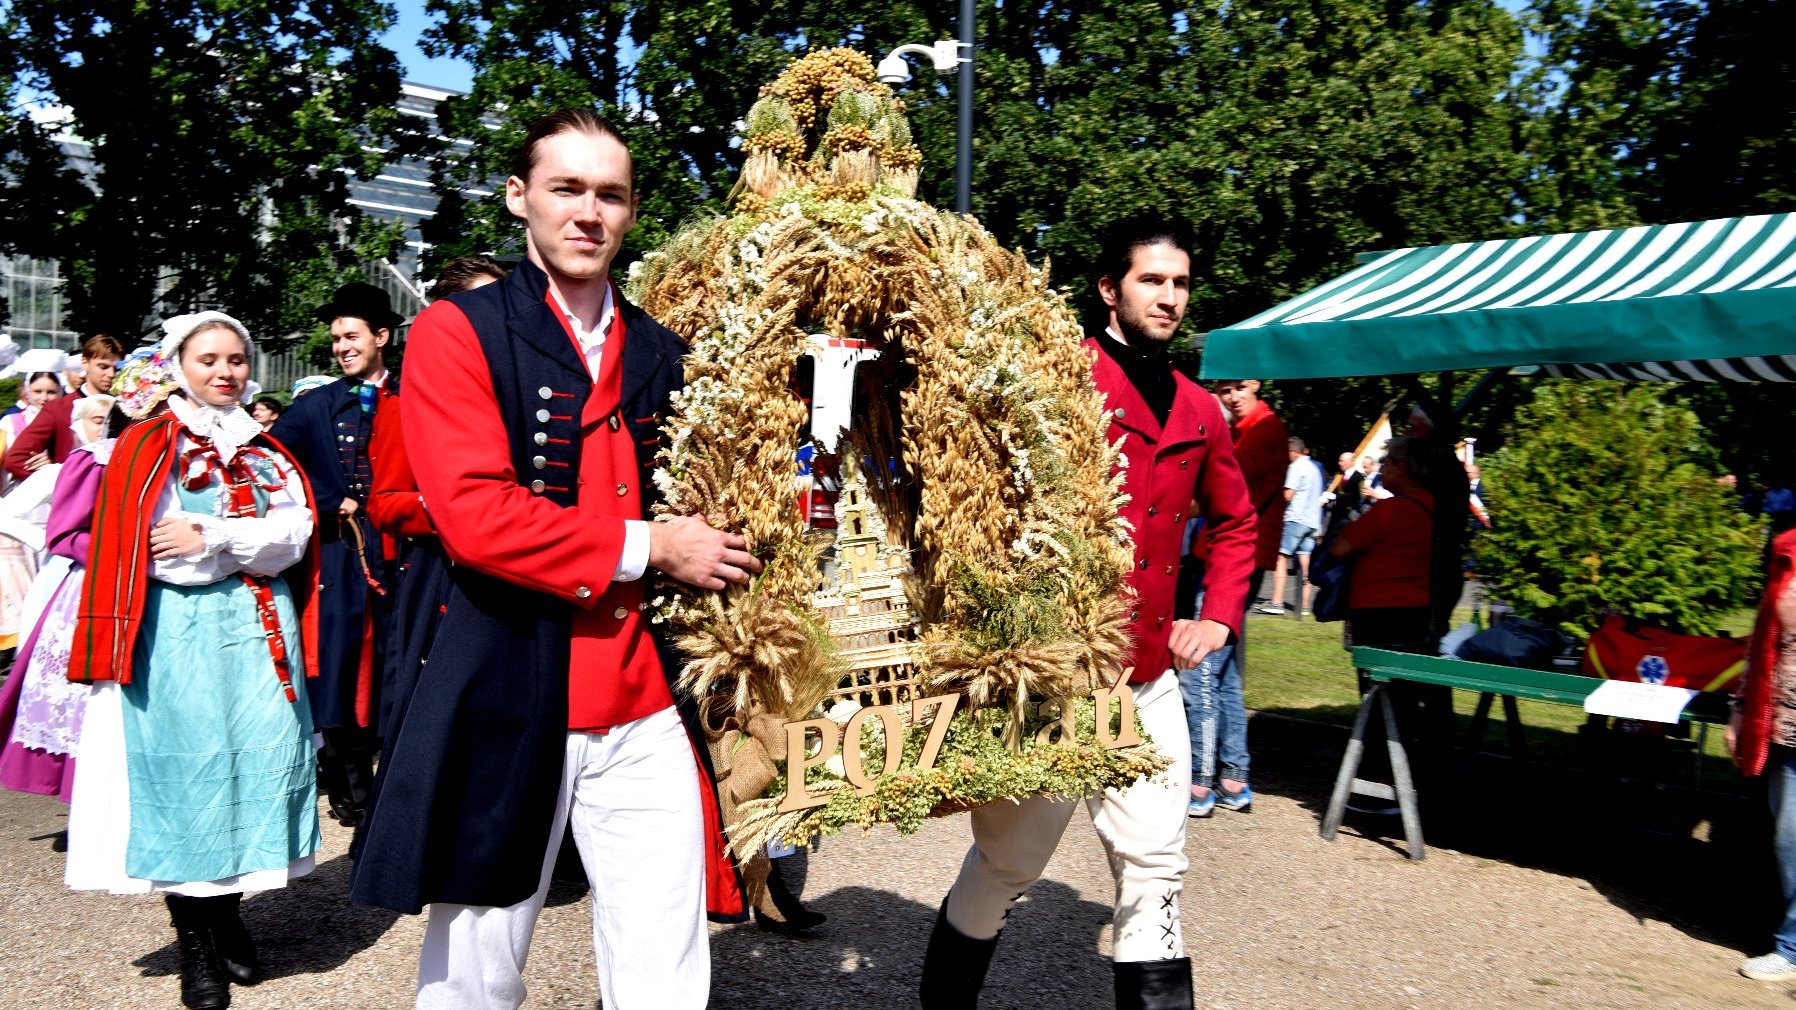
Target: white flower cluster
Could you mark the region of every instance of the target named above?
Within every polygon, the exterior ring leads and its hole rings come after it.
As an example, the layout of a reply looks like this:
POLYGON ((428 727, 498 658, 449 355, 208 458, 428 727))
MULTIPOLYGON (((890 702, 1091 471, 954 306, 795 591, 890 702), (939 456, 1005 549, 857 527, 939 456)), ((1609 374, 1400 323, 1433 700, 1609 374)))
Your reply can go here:
POLYGON ((649 262, 664 257, 665 253, 661 251, 653 251, 645 254, 642 258, 631 263, 626 272, 626 279, 628 283, 633 284, 639 282, 649 262))

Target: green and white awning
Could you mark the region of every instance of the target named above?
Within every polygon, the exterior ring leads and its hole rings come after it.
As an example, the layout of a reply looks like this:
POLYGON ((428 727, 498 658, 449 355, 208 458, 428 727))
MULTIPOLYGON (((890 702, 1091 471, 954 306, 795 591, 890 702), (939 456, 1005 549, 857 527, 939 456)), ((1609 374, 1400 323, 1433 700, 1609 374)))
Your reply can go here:
POLYGON ((1538 365, 1548 374, 1594 378, 1753 381, 1796 381, 1796 214, 1779 214, 1407 249, 1384 254, 1362 267, 1234 326, 1208 333, 1201 371, 1206 378, 1311 378, 1538 365))

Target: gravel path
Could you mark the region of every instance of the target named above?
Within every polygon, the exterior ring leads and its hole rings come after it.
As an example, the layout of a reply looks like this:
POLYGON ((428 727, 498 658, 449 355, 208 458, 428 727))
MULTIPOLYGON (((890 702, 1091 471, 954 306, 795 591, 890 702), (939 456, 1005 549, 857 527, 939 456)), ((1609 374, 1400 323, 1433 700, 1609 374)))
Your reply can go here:
MULTIPOLYGON (((1791 1007, 1796 990, 1746 981, 1734 973, 1743 951, 1764 942, 1768 929, 1765 867, 1746 803, 1655 792, 1646 808, 1678 812, 1669 820, 1615 815, 1642 806, 1621 793, 1586 801, 1560 783, 1557 806, 1526 795, 1515 780, 1538 773, 1494 762, 1466 777, 1459 792, 1468 808, 1433 832, 1427 860, 1415 864, 1353 822, 1333 845, 1316 837, 1317 805, 1343 734, 1332 728, 1255 718, 1256 809, 1193 823, 1184 923, 1186 943, 1198 964, 1198 1007, 1321 1008, 1791 1007), (1751 910, 1714 892, 1755 895, 1751 910), (1698 808, 1712 801, 1722 810, 1712 821, 1698 808)), ((715 1003, 735 1010, 910 1007, 926 932, 967 842, 967 818, 956 816, 906 838, 891 831, 831 840, 810 861, 806 898, 832 919, 817 938, 797 941, 741 926, 712 928, 715 1003)), ((51 836, 65 824, 65 808, 51 799, 0 792, 0 863, 6 867, 0 912, 9 940, 0 950, 0 1008, 178 1007, 173 935, 159 901, 67 892, 51 836)), ((238 1009, 407 1007, 422 922, 345 903, 348 833, 328 822, 320 870, 291 888, 246 898, 245 917, 259 940, 268 979, 234 992, 238 1009)), ((1080 814, 1044 878, 1016 914, 993 967, 985 1008, 1111 1007, 1107 928, 1110 875, 1088 820, 1080 814)), ((530 969, 532 1008, 592 1008, 596 1002, 587 900, 558 889, 539 923, 530 969)))

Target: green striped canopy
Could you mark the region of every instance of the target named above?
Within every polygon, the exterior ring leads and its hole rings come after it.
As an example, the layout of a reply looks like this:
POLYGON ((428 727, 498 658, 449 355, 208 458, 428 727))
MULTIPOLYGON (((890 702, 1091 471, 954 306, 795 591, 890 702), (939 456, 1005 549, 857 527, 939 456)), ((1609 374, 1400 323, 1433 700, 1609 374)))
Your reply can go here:
POLYGON ((1779 214, 1406 249, 1378 255, 1371 263, 1240 323, 1208 333, 1201 372, 1205 378, 1312 378, 1536 365, 1553 375, 1645 379, 1796 380, 1796 214, 1779 214))

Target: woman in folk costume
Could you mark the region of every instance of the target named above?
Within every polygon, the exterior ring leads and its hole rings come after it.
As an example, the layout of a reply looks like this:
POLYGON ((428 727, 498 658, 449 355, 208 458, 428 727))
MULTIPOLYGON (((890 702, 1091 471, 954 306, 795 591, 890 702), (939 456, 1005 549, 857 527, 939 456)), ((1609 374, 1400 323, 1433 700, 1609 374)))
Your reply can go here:
POLYGON ((117 440, 98 490, 87 583, 82 594, 70 663, 70 678, 94 683, 83 720, 70 820, 66 882, 71 888, 164 894, 177 935, 185 1007, 228 1007, 230 982, 252 979, 256 953, 237 909, 242 892, 280 887, 311 870, 319 844, 312 725, 304 678, 314 670, 315 617, 308 606, 316 584, 311 496, 301 471, 242 407, 252 346, 243 325, 220 312, 202 312, 165 321, 161 354, 176 366, 180 390, 169 398, 169 413, 130 426, 117 440))
POLYGON ((74 408, 70 427, 78 447, 66 463, 49 465, 33 474, 14 494, 32 492, 35 481, 54 482, 42 544, 50 556, 34 581, 26 601, 22 623, 25 636, 11 674, 0 696, 0 786, 22 792, 55 795, 67 803, 73 787, 73 753, 89 688, 68 680, 69 655, 90 540, 89 527, 100 475, 114 443, 105 437, 114 396, 84 397, 74 408))
MULTIPOLYGON (((0 567, 0 653, 18 647, 25 598, 36 575, 42 548, 41 541, 34 546, 4 529, 0 531, 0 567)), ((12 412, 0 418, 0 453, 41 410, 43 405, 63 394, 60 377, 53 371, 27 372, 19 403, 12 412)), ((49 486, 54 482, 54 474, 43 479, 41 493, 32 493, 33 505, 47 504, 49 486)), ((10 518, 22 519, 31 509, 14 504, 10 518)), ((9 482, 9 497, 22 489, 22 482, 9 482)), ((42 514, 32 519, 41 530, 42 514)), ((53 352, 59 360, 62 352, 53 352)))
POLYGON ((64 395, 67 390, 62 372, 69 359, 63 351, 46 348, 34 348, 23 353, 1 373, 0 378, 22 375, 22 384, 15 404, 0 414, 0 436, 7 445, 33 420, 47 403, 64 395))
MULTIPOLYGON (((68 356, 62 351, 46 348, 35 348, 25 352, 0 374, 0 378, 16 375, 23 377, 17 402, 0 415, 0 454, 4 454, 47 404, 65 395, 69 389, 63 376, 63 370, 68 363, 68 356)), ((9 488, 18 482, 10 473, 0 473, 0 486, 9 488)), ((38 461, 38 467, 49 460, 38 461)))

